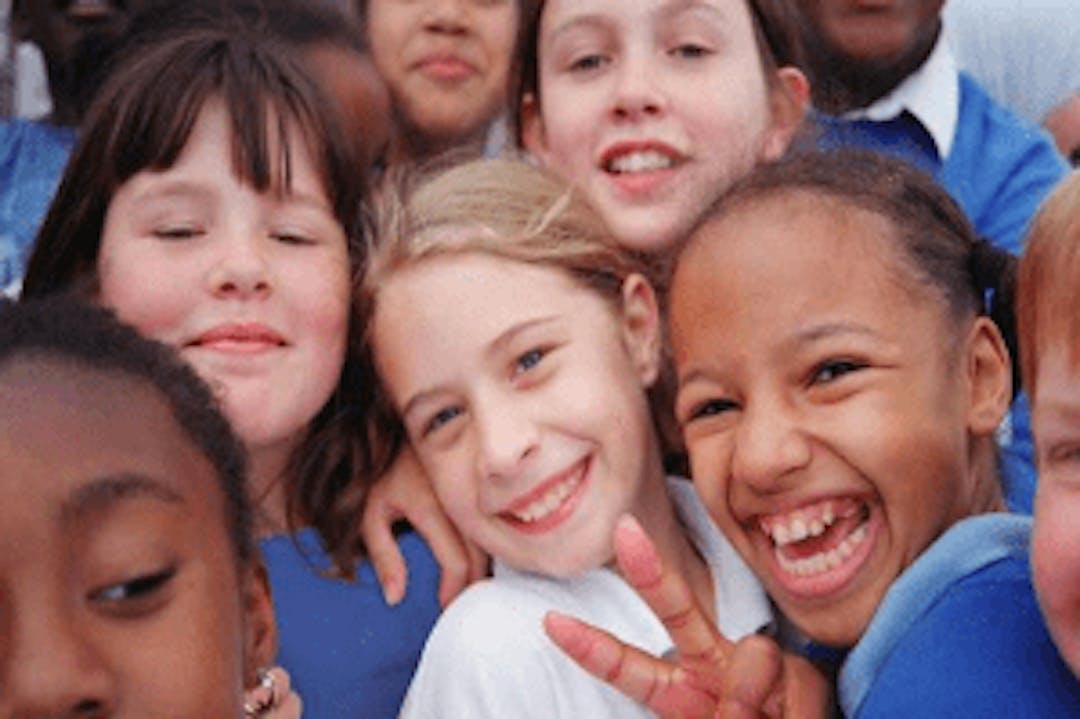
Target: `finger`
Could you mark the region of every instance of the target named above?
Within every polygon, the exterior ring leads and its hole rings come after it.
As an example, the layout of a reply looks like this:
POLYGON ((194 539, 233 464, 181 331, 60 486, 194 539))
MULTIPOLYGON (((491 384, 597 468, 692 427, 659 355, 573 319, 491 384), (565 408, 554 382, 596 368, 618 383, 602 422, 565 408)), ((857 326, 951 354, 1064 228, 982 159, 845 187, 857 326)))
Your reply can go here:
POLYGON ((657 658, 623 642, 606 632, 574 618, 549 611, 544 620, 545 631, 555 644, 590 674, 611 685, 635 701, 650 708, 665 717, 707 717, 711 715, 714 699, 706 693, 691 686, 686 680, 685 674, 678 666, 657 658))
POLYGON ((823 719, 832 715, 833 687, 824 674, 805 658, 785 653, 783 657, 784 674, 781 710, 774 715, 812 719, 823 719))
POLYGON ((662 622, 670 635, 681 658, 691 664, 700 664, 715 669, 722 669, 731 650, 731 643, 721 636, 714 625, 701 609, 688 584, 678 573, 664 566, 653 544, 636 520, 631 515, 624 515, 617 524, 615 531, 615 548, 618 564, 624 577, 644 600, 662 622))
POLYGON ((438 503, 426 508, 417 507, 414 515, 409 517, 409 521, 425 540, 435 557, 440 569, 439 599, 441 606, 445 607, 472 582, 470 555, 465 542, 453 524, 438 503))
POLYGON ((289 673, 283 668, 279 666, 274 666, 267 672, 270 674, 275 690, 276 696, 286 696, 291 690, 291 679, 289 673))
POLYGON ((383 481, 390 481, 389 477, 374 484, 367 499, 361 521, 361 536, 370 561, 382 588, 386 603, 391 606, 398 604, 404 596, 407 577, 407 566, 399 548, 393 532, 393 523, 402 516, 390 502, 390 491, 384 486, 383 481))
POLYGON ((776 643, 769 638, 755 635, 744 638, 737 643, 729 654, 727 670, 724 675, 721 692, 722 698, 720 716, 729 719, 757 718, 763 715, 773 716, 780 705, 782 666, 781 651, 776 643))

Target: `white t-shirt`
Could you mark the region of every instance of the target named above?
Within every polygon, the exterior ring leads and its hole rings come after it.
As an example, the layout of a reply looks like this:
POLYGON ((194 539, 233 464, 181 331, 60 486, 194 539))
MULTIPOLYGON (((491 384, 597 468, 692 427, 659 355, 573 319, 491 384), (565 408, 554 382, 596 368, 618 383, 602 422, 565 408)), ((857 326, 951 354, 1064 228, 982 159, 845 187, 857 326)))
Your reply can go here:
MULTIPOLYGON (((542 619, 550 609, 581 618, 657 656, 674 646, 664 627, 634 590, 610 568, 599 568, 575 579, 558 579, 520 572, 496 562, 494 577, 469 588, 441 616, 427 642, 400 716, 406 719, 460 717, 584 719, 650 717, 652 713, 585 672, 555 646, 543 632, 542 619)), ((713 578, 716 612, 722 634, 734 641, 770 625, 773 616, 766 594, 750 570, 715 527, 688 480, 668 478, 669 492, 694 544, 706 559, 713 578)))

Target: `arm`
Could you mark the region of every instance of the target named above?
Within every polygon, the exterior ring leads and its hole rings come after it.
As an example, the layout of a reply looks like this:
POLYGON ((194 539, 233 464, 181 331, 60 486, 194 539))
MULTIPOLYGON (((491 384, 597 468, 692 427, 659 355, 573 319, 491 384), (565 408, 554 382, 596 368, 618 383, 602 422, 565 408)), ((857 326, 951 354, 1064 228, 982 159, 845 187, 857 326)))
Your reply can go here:
POLYGON ((664 567, 655 549, 636 521, 625 517, 616 528, 615 543, 618 564, 624 577, 661 619, 676 645, 677 660, 659 659, 623 643, 619 639, 575 619, 552 613, 545 618, 545 628, 552 640, 584 669, 667 719, 723 717, 816 717, 828 714, 830 691, 825 679, 804 659, 783 653, 772 640, 758 636, 748 637, 735 644, 724 639, 699 608, 687 584, 680 576, 664 567))
POLYGON ((361 521, 361 535, 388 604, 397 604, 404 597, 407 580, 407 568, 394 537, 393 524, 402 519, 407 520, 425 539, 440 565, 441 573, 439 599, 444 607, 468 585, 487 574, 487 557, 475 546, 464 539, 446 515, 438 501, 427 477, 410 448, 406 446, 387 473, 373 486, 366 503, 361 521))

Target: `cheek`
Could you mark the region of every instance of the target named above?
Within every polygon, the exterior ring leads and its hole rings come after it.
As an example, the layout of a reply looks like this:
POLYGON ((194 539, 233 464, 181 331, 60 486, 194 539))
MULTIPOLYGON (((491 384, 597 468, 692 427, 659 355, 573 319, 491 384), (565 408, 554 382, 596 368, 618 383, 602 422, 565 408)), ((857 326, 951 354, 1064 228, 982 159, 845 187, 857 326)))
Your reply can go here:
POLYGON ((690 458, 691 472, 695 489, 715 522, 722 527, 729 523, 730 513, 727 496, 729 471, 727 466, 729 454, 726 442, 714 437, 705 437, 694 440, 689 438, 687 448, 690 458))
POLYGON ((185 315, 197 290, 192 283, 177 281, 175 267, 170 271, 152 257, 144 257, 128 249, 103 241, 97 269, 98 275, 98 300, 104 306, 113 310, 120 319, 130 324, 143 335, 166 342, 172 339, 172 330, 185 315))
POLYGON ((1041 604, 1057 640, 1062 641, 1059 632, 1066 629, 1073 643, 1080 641, 1080 520, 1080 497, 1073 497, 1052 488, 1041 487, 1037 498, 1035 525, 1032 538, 1032 559, 1034 580, 1041 604))

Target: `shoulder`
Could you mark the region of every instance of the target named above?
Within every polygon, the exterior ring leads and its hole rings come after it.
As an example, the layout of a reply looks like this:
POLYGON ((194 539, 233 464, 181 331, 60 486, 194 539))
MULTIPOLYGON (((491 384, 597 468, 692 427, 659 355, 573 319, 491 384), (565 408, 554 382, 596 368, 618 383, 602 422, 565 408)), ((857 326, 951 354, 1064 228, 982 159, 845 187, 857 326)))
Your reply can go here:
MULTIPOLYGON (((968 526, 966 540, 979 538, 1002 549, 969 562, 970 551, 963 552, 963 561, 950 564, 947 558, 932 558, 931 567, 942 577, 937 587, 915 600, 883 606, 885 617, 908 610, 911 618, 891 636, 879 632, 881 622, 877 614, 870 628, 845 665, 841 682, 841 699, 848 715, 865 717, 914 715, 935 716, 1061 716, 1080 711, 1080 687, 1061 661, 1043 625, 1029 577, 1029 569, 1024 548, 1026 522, 998 522, 986 517, 968 526), (852 692, 853 673, 867 672, 861 693, 852 692), (867 649, 877 650, 877 664, 864 663, 867 649)), ((965 543, 946 540, 945 548, 958 553, 968 548, 965 543)))

